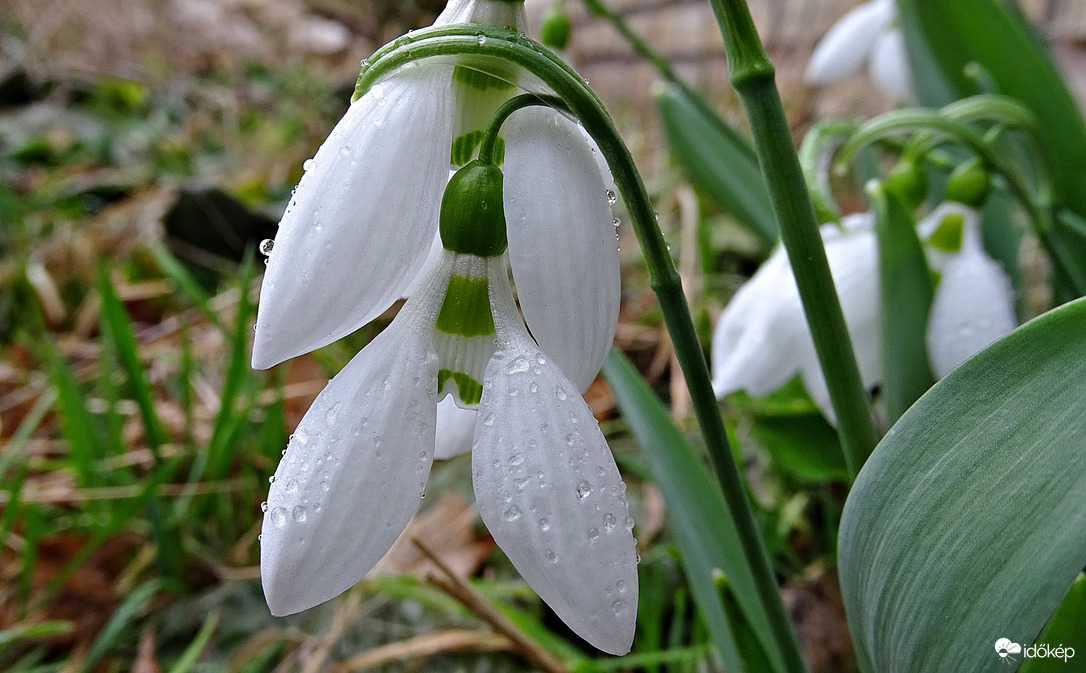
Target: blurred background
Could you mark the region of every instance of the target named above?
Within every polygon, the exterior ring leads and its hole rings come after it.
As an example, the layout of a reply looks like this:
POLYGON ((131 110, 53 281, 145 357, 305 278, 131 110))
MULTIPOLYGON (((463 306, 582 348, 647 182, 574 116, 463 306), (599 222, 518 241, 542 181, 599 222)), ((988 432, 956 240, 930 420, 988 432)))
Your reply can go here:
MULTIPOLYGON (((404 31, 431 23, 444 0, 0 0, 0 671, 231 671, 515 671, 540 669, 539 652, 551 652, 582 670, 711 671, 716 665, 678 563, 662 497, 601 380, 587 394, 629 484, 642 563, 637 661, 600 661, 535 598, 488 536, 475 515, 467 457, 435 466, 423 507, 404 537, 368 580, 329 604, 283 620, 269 615, 258 582, 260 504, 288 436, 323 385, 395 312, 336 344, 263 373, 248 369, 249 344, 262 264, 256 245, 271 236, 303 166, 348 105, 361 58, 404 31), (500 631, 483 613, 492 604, 516 624, 519 634, 500 631), (422 539, 453 573, 442 572, 403 539, 422 539)), ((805 651, 814 671, 851 670, 852 658, 833 568, 835 527, 845 495, 833 432, 797 385, 769 398, 731 406, 727 413, 805 651), (829 447, 818 461, 801 449, 813 442, 829 447)), ((651 96, 659 77, 610 26, 572 1, 565 3, 574 28, 566 55, 608 104, 649 185, 706 345, 720 308, 770 251, 686 182, 669 155, 651 96)), ((847 0, 753 0, 751 8, 769 50, 797 140, 820 118, 876 115, 892 104, 860 75, 816 91, 801 82, 812 47, 854 3, 847 0)), ((694 0, 610 0, 616 10, 741 129, 746 121, 728 82, 719 33, 707 3, 694 0)), ((623 307, 616 339, 697 442, 688 405, 630 227, 622 226, 623 307)), ((1086 5, 1079 0, 1022 0, 1023 7, 1044 35, 1080 101, 1086 100, 1086 5)), ((551 3, 527 1, 534 28, 551 3)))

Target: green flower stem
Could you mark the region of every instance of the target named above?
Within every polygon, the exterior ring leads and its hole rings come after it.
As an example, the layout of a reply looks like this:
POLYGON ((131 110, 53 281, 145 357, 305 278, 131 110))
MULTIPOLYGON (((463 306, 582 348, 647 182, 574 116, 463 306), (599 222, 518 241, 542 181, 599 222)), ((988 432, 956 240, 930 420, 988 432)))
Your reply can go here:
POLYGON ((710 0, 722 31, 732 83, 740 95, 747 113, 755 145, 781 231, 782 240, 792 266, 799 292, 835 413, 847 465, 852 476, 857 474, 878 441, 869 405, 819 232, 818 224, 775 82, 775 71, 767 56, 745 2, 741 0, 710 0))
POLYGON ((508 118, 515 112, 526 107, 539 106, 544 106, 568 112, 567 108, 560 98, 553 96, 546 96, 534 94, 522 94, 508 100, 495 112, 484 133, 479 152, 479 160, 492 164, 496 163, 496 146, 501 127, 508 118))
POLYGON ((682 290, 681 281, 658 225, 652 205, 634 162, 601 102, 578 74, 550 51, 507 30, 472 27, 472 34, 463 34, 464 27, 444 27, 416 32, 379 51, 359 77, 355 97, 362 95, 375 81, 399 67, 419 58, 457 56, 462 66, 464 57, 490 57, 498 67, 511 63, 524 68, 562 99, 600 148, 623 197, 644 254, 651 287, 658 296, 666 325, 691 396, 694 409, 727 506, 734 522, 788 673, 802 673, 806 671, 796 642, 744 484, 730 446, 712 387, 707 364, 682 290))
POLYGON ((818 218, 823 223, 840 222, 840 217, 829 183, 829 169, 832 164, 832 154, 857 127, 854 122, 829 120, 821 122, 812 127, 805 137, 799 152, 799 159, 818 218))

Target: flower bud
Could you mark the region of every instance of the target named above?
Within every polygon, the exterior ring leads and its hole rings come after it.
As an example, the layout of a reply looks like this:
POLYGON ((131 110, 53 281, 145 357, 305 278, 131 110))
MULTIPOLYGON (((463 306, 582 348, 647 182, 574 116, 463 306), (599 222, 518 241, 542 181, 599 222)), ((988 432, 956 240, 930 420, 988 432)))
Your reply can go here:
POLYGON ((474 160, 456 172, 449 181, 441 201, 439 231, 444 248, 451 251, 485 257, 497 256, 504 252, 508 245, 503 198, 503 173, 497 166, 474 160))
POLYGON ((926 173, 910 160, 902 159, 891 171, 884 183, 885 188, 895 192, 905 199, 910 206, 917 207, 922 203, 927 194, 928 180, 926 173))
POLYGON ((991 175, 979 159, 973 159, 957 166, 949 177, 945 192, 947 200, 964 204, 973 208, 980 208, 984 203, 991 189, 991 175))
POLYGON ((571 29, 571 22, 559 3, 555 3, 543 18, 541 29, 541 40, 544 45, 556 50, 562 50, 566 48, 570 37, 571 29))

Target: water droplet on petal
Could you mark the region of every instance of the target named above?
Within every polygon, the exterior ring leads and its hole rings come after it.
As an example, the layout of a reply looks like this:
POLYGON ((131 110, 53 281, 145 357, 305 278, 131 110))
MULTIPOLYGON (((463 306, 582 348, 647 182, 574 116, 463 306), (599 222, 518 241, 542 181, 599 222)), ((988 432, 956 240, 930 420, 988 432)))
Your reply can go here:
POLYGON ((529 388, 530 392, 534 394, 538 392, 538 384, 534 381, 530 383, 529 388))
POLYGON ((606 195, 609 205, 614 205, 617 201, 617 195, 615 191, 610 189, 606 189, 606 195))
POLYGON ((523 477, 518 477, 513 480, 514 485, 519 489, 523 489, 531 480, 531 477, 527 476, 521 476, 523 477))
POLYGON ((576 488, 578 497, 581 499, 587 498, 592 492, 592 486, 587 480, 583 480, 578 483, 576 488))
POLYGON ((295 479, 291 479, 286 482, 286 493, 297 493, 299 486, 298 481, 295 479))
POLYGON ((548 520, 544 518, 539 520, 539 529, 544 532, 548 531, 551 526, 548 520))
POLYGON ((553 550, 549 549, 545 551, 545 556, 548 561, 552 563, 557 563, 557 556, 553 550))
POLYGON ((295 521, 301 522, 305 522, 307 518, 307 511, 305 507, 301 506, 295 506, 292 511, 292 516, 295 521))
POLYGON ((558 385, 555 392, 556 398, 560 401, 564 401, 568 398, 568 394, 564 388, 558 385))
POLYGON ((616 588, 620 593, 624 593, 626 590, 626 582, 623 580, 618 580, 616 584, 616 588))
POLYGON ((521 510, 515 504, 506 509, 503 516, 506 519, 504 520, 512 522, 520 518, 521 514, 521 510))
POLYGON ((265 501, 261 503, 260 507, 262 512, 265 513, 268 511, 269 507, 268 503, 269 502, 265 501))
POLYGON ((274 239, 263 239, 259 245, 259 252, 265 256, 269 256, 272 252, 274 247, 274 239))
POLYGON ((589 528, 587 532, 589 540, 595 540, 599 538, 600 533, 597 528, 593 527, 594 528, 589 528))
POLYGON ((493 425, 496 419, 495 413, 490 413, 483 419, 483 424, 488 427, 493 425))
POLYGON ((509 459, 509 463, 515 466, 523 464, 525 457, 523 453, 519 452, 512 455, 509 459))
POLYGON ((273 475, 269 477, 269 482, 270 484, 274 484, 276 480, 276 479, 275 475, 273 475))
POLYGON ((612 513, 608 513, 604 515, 604 522, 605 526, 608 531, 613 530, 617 525, 617 517, 612 513))
POLYGON ((301 426, 296 429, 294 437, 300 445, 304 445, 307 443, 309 438, 307 430, 301 426))
POLYGON ((330 490, 330 486, 327 480, 321 480, 320 485, 321 489, 326 492, 330 490))
POLYGON ((632 530, 635 524, 634 519, 628 515, 625 519, 625 526, 628 530, 632 530))
POLYGON ((337 417, 342 404, 341 402, 335 402, 325 413, 325 423, 329 426, 333 426, 337 417))
POLYGON ((479 45, 483 45, 486 44, 487 40, 486 36, 482 35, 479 35, 477 39, 479 45))
POLYGON ((314 170, 316 166, 314 159, 307 159, 303 164, 303 170, 308 173, 314 170))
POLYGON ((271 519, 273 524, 277 527, 281 527, 285 524, 287 516, 286 508, 281 507, 276 507, 271 510, 271 519))
POLYGON ((529 370, 530 364, 528 360, 522 356, 518 356, 509 362, 506 366, 506 372, 509 374, 514 374, 523 373, 529 370))
POLYGON ((620 599, 613 602, 611 606, 613 611, 618 614, 625 610, 626 605, 625 601, 620 599))
POLYGON ((619 218, 615 217, 612 221, 613 226, 616 228, 620 227, 621 223, 621 221, 619 218))

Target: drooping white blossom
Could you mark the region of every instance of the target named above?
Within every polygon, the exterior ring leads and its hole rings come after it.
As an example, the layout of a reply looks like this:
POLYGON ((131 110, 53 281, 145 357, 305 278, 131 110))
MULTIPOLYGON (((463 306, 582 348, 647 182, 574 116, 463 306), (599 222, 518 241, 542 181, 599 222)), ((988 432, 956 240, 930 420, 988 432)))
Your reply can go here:
MULTIPOLYGON (((520 92, 484 72, 422 60, 382 80, 354 103, 308 165, 276 237, 261 292, 253 357, 253 367, 264 368, 330 343, 383 314, 401 295, 411 295, 392 322, 329 383, 299 424, 276 471, 262 528, 261 571, 265 594, 274 615, 291 614, 331 599, 362 578, 401 534, 420 502, 433 458, 462 452, 470 435, 474 481, 481 518, 522 576, 568 625, 596 647, 615 654, 629 651, 636 619, 637 589, 636 557, 624 484, 597 423, 580 393, 593 381, 614 336, 619 300, 619 268, 608 193, 610 185, 581 126, 552 109, 535 107, 516 111, 503 127, 503 240, 500 250, 464 251, 442 244, 438 231, 450 170, 469 162, 480 137, 474 135, 500 102, 520 92), (510 271, 522 304, 518 311, 510 284, 510 271)), ((522 24, 521 2, 453 1, 438 20, 522 24)))
POLYGON ((893 0, 870 0, 847 13, 826 34, 813 53, 805 74, 805 80, 812 85, 824 85, 857 72, 865 63, 874 82, 885 92, 896 100, 913 100, 915 88, 905 46, 903 33, 897 25, 897 15, 893 0))

